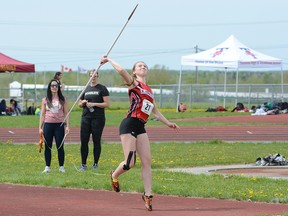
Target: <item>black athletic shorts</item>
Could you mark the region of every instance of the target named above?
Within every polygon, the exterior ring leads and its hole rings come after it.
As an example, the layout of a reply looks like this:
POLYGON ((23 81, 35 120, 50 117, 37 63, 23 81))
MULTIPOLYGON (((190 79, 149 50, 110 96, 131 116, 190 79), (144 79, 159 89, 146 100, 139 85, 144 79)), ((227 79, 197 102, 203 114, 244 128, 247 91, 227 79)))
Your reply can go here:
POLYGON ((141 134, 146 133, 145 127, 145 123, 139 119, 137 118, 133 118, 130 117, 123 119, 120 125, 119 130, 119 134, 125 134, 129 133, 130 134, 136 138, 137 136, 137 135, 141 134))

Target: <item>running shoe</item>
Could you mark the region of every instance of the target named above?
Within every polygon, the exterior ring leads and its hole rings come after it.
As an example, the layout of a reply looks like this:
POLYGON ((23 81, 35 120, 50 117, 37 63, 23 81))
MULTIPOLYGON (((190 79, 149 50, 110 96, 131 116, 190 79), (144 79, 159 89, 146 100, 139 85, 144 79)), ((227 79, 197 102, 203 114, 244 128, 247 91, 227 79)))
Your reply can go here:
POLYGON ((98 166, 95 162, 92 167, 93 170, 97 170, 98 168, 98 166))
POLYGON ((111 183, 112 187, 115 192, 120 192, 120 184, 118 180, 119 179, 113 179, 112 174, 115 172, 113 171, 110 172, 111 179, 111 183))
POLYGON ((64 173, 65 173, 65 168, 62 166, 59 167, 59 172, 64 173))
POLYGON ((51 168, 48 166, 47 165, 42 173, 50 173, 51 172, 51 168))
POLYGON ((143 201, 145 202, 145 206, 148 211, 152 211, 152 200, 153 196, 152 195, 148 196, 145 195, 145 192, 142 196, 143 201))
POLYGON ((85 164, 81 164, 80 168, 78 169, 81 171, 86 171, 87 170, 87 166, 85 164))

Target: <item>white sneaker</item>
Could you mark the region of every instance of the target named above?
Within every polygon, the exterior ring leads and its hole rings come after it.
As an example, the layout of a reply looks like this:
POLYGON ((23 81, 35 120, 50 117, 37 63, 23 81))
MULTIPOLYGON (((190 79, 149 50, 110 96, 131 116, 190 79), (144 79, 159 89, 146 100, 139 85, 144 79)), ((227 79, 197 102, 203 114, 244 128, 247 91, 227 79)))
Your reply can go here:
POLYGON ((98 168, 98 166, 95 162, 92 167, 93 170, 97 170, 98 168))
POLYGON ((88 169, 87 166, 88 165, 81 164, 80 169, 79 167, 79 171, 86 171, 88 169))
POLYGON ((50 173, 51 172, 51 168, 48 166, 47 165, 42 173, 50 173))
POLYGON ((59 172, 65 173, 65 169, 62 165, 61 167, 60 165, 59 172))

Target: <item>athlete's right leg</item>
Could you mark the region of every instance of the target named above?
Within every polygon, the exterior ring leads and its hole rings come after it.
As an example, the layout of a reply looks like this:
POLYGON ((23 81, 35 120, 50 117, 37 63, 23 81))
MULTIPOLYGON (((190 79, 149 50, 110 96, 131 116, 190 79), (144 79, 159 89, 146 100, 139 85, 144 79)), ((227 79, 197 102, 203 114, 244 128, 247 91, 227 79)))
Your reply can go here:
POLYGON ((138 119, 134 118, 126 118, 122 120, 122 121, 119 128, 119 132, 122 145, 122 147, 124 154, 124 161, 121 162, 116 169, 116 170, 111 172, 111 176, 112 186, 115 191, 118 192, 120 191, 120 185, 118 179, 119 176, 133 167, 136 161, 136 139, 140 122, 138 119))
POLYGON ((111 183, 112 187, 115 192, 120 192, 120 184, 118 180, 118 177, 122 174, 126 172, 131 168, 134 166, 136 158, 136 138, 130 134, 122 134, 120 136, 124 153, 124 161, 121 162, 118 166, 115 171, 111 171, 110 176, 111 174, 111 183))
POLYGON ((121 162, 115 170, 112 175, 112 177, 117 179, 120 175, 127 171, 134 166, 136 157, 136 138, 130 134, 121 134, 120 137, 124 154, 124 161, 121 162), (131 151, 132 153, 132 154, 130 153, 131 151))

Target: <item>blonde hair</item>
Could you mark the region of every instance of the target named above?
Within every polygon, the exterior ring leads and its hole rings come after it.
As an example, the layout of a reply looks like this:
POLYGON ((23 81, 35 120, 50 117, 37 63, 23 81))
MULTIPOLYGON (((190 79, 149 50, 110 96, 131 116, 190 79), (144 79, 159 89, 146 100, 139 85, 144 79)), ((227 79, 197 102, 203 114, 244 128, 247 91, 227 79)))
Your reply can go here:
MULTIPOLYGON (((95 69, 92 69, 88 71, 88 75, 89 77, 91 73, 91 76, 95 71, 95 69)), ((95 74, 95 75, 98 79, 99 76, 99 74, 98 70, 95 74)))

